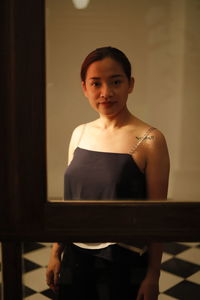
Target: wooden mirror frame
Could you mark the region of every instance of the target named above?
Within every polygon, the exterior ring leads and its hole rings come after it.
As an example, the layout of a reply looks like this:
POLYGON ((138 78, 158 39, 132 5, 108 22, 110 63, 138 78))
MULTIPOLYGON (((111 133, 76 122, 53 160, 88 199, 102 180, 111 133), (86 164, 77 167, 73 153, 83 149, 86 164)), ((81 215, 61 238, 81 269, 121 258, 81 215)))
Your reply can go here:
POLYGON ((1 176, 2 188, 0 206, 0 239, 3 243, 3 260, 8 262, 3 264, 4 282, 4 299, 21 299, 22 294, 19 263, 11 277, 18 276, 12 289, 5 280, 9 277, 9 262, 13 261, 13 257, 19 257, 21 241, 38 241, 49 242, 58 240, 69 241, 127 241, 132 239, 154 241, 200 241, 200 202, 184 201, 167 201, 163 202, 157 201, 103 201, 99 203, 95 201, 68 201, 60 203, 52 202, 47 202, 46 149, 45 86, 45 2, 41 0, 2 0, 0 13, 3 26, 1 45, 1 68, 2 72, 1 87, 1 139, 2 143, 1 150, 2 171, 1 176))

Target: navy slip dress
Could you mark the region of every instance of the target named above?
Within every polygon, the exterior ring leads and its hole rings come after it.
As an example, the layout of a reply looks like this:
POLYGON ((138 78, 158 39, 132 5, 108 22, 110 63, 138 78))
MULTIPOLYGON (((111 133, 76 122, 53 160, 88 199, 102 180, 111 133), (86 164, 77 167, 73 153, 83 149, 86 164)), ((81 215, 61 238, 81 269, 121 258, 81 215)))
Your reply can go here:
MULTIPOLYGON (((81 300, 85 299, 108 300, 132 300, 136 299, 138 289, 145 276, 148 263, 148 252, 141 255, 115 244, 102 249, 94 250, 81 248, 73 244, 68 244, 65 247, 61 268, 60 279, 60 287, 57 299, 62 300, 66 299, 81 300)), ((74 152, 74 156, 64 175, 64 200, 122 200, 147 199, 145 174, 140 170, 133 158, 132 155, 139 145, 154 128, 150 128, 134 148, 131 154, 125 153, 114 153, 89 150, 77 147, 74 152)))
POLYGON ((142 199, 146 199, 146 188, 145 175, 140 170, 130 154, 122 153, 114 153, 93 151, 84 149, 77 147, 74 153, 74 157, 71 163, 65 172, 64 181, 64 200, 121 200, 142 199))

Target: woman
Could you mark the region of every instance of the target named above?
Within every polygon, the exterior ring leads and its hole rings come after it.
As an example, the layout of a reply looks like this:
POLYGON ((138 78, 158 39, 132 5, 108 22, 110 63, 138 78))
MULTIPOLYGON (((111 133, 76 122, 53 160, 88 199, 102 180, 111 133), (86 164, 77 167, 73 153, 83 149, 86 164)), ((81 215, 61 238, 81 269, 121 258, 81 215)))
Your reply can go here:
MULTIPOLYGON (((73 132, 69 148, 69 165, 65 174, 65 199, 85 200, 104 199, 116 200, 133 199, 166 199, 167 195, 169 168, 169 159, 167 147, 164 136, 161 132, 132 115, 127 107, 127 100, 134 87, 134 79, 131 75, 131 65, 125 54, 116 48, 104 47, 95 50, 88 55, 82 64, 81 77, 83 91, 91 106, 99 115, 99 119, 77 127, 73 132)), ((47 271, 47 283, 53 290, 58 292, 58 299, 91 299, 156 300, 158 295, 158 285, 162 252, 162 245, 158 243, 152 243, 148 245, 140 245, 133 243, 133 245, 110 243, 75 243, 68 245, 54 243, 47 271), (62 262, 60 255, 64 252, 62 262)))

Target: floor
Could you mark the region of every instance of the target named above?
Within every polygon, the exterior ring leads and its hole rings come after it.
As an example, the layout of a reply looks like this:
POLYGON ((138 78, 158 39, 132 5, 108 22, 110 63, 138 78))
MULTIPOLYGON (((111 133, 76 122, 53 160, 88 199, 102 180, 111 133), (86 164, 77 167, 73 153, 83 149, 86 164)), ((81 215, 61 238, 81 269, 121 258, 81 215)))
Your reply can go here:
MULTIPOLYGON (((167 243, 165 246, 165 250, 163 255, 160 282, 160 291, 159 300, 200 300, 200 243, 167 243)), ((46 267, 49 257, 51 244, 47 243, 24 243, 24 250, 23 258, 24 268, 23 280, 24 284, 24 300, 44 300, 53 299, 54 296, 52 291, 48 289, 45 280, 45 275, 46 267)))

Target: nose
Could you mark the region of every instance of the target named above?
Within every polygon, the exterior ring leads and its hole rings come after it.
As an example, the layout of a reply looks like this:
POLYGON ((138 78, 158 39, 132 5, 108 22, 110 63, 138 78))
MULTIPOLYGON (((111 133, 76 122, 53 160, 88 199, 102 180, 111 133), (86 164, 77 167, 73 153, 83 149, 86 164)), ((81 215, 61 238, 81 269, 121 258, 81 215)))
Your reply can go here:
POLYGON ((111 87, 112 86, 110 86, 106 84, 107 85, 102 86, 100 97, 106 99, 108 99, 112 97, 113 95, 113 91, 111 87))

